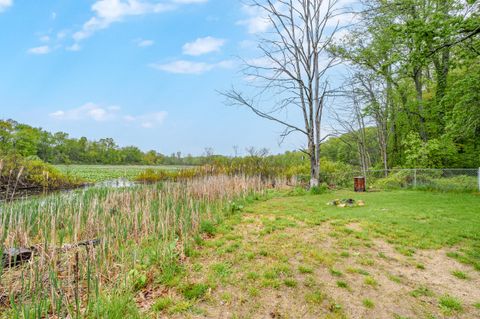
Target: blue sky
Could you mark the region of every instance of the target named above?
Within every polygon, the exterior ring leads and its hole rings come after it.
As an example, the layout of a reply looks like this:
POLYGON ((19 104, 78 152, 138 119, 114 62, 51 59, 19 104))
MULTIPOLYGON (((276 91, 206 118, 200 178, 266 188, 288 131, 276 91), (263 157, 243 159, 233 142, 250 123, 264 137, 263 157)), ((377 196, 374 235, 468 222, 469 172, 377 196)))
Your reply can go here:
POLYGON ((250 58, 255 57, 254 42, 259 32, 265 31, 265 22, 255 11, 236 0, 0 0, 0 118, 10 118, 52 131, 64 131, 75 137, 85 136, 90 139, 113 137, 121 146, 136 145, 145 150, 153 149, 166 154, 179 151, 185 154, 201 154, 205 147, 212 147, 216 153, 233 154, 233 144, 244 150, 247 146, 266 147, 274 153, 293 149, 302 145, 302 136, 293 136, 278 146, 278 134, 283 130, 279 125, 257 118, 246 110, 224 105, 224 98, 217 93, 228 88, 242 80, 238 56, 250 58))

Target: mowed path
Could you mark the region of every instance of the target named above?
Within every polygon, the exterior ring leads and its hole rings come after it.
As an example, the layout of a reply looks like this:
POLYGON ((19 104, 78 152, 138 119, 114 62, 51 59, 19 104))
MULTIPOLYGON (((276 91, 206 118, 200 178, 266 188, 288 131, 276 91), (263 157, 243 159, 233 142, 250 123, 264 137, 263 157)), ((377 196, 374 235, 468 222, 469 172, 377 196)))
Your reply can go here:
MULTIPOLYGON (((221 224, 214 236, 205 236, 192 255, 185 260, 186 273, 183 281, 191 285, 199 284, 210 288, 186 304, 184 311, 170 311, 166 308, 158 314, 157 318, 390 318, 394 319, 413 318, 480 318, 480 272, 470 265, 462 263, 446 255, 459 248, 455 246, 433 249, 406 249, 397 245, 398 233, 392 230, 392 240, 383 229, 374 232, 370 221, 355 217, 356 208, 330 208, 339 210, 337 214, 346 214, 345 219, 318 213, 324 209, 309 209, 308 203, 302 206, 304 211, 296 211, 297 206, 283 208, 290 198, 278 198, 250 206, 243 213, 234 215, 221 224)), ((318 206, 327 205, 323 197, 318 197, 318 206)), ((176 300, 181 294, 175 294, 174 289, 167 292, 176 300)), ((309 196, 306 201, 316 201, 315 196, 309 196)), ((295 201, 302 203, 302 197, 295 197, 295 201)))

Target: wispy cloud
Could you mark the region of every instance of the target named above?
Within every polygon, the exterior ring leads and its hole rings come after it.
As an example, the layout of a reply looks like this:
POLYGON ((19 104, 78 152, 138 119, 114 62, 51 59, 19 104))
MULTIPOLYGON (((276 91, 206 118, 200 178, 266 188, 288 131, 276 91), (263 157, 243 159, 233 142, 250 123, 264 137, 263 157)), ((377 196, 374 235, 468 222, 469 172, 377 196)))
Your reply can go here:
POLYGON ((152 40, 141 39, 137 39, 133 41, 137 44, 138 47, 149 47, 153 45, 154 45, 155 42, 152 40))
POLYGON ((31 54, 41 55, 50 53, 51 51, 50 47, 48 45, 44 45, 42 46, 35 47, 28 49, 28 51, 27 52, 31 54))
POLYGON ((221 47, 225 44, 225 40, 212 37, 208 36, 209 37, 199 38, 192 42, 186 43, 183 47, 183 54, 187 55, 196 56, 220 51, 221 47))
POLYGON ((180 5, 203 3, 207 2, 209 0, 175 0, 165 1, 160 3, 149 0, 98 0, 92 5, 91 9, 94 14, 89 20, 84 23, 81 29, 73 34, 73 40, 77 43, 91 36, 97 31, 108 28, 112 23, 119 22, 130 16, 138 16, 148 14, 159 13, 174 10, 180 5))
POLYGON ((65 110, 59 110, 50 114, 50 117, 54 118, 58 120, 83 120, 87 119, 92 120, 99 122, 115 119, 120 109, 118 106, 112 106, 102 107, 94 103, 90 102, 76 108, 65 110))
POLYGON ((244 5, 242 8, 242 10, 246 16, 246 18, 238 21, 236 24, 246 26, 248 33, 253 34, 265 32, 270 28, 271 24, 267 14, 264 10, 256 6, 244 5))
POLYGON ((191 74, 198 75, 210 71, 214 69, 222 68, 224 69, 233 67, 233 61, 227 60, 216 63, 197 62, 184 60, 178 60, 169 63, 161 64, 150 64, 150 67, 165 72, 177 74, 191 74))
POLYGON ((157 112, 140 115, 136 116, 128 115, 124 116, 124 120, 129 123, 134 123, 139 125, 140 127, 145 128, 153 128, 157 126, 162 124, 167 116, 167 112, 161 111, 162 112, 157 112))
POLYGON ((163 111, 137 115, 124 114, 119 106, 102 106, 92 102, 90 102, 76 108, 57 111, 49 114, 50 117, 56 120, 63 121, 83 121, 106 122, 114 122, 132 125, 132 124, 143 128, 152 128, 162 124, 167 116, 167 113, 163 111))
POLYGON ((5 10, 9 7, 13 5, 13 0, 0 0, 0 12, 1 12, 5 10))

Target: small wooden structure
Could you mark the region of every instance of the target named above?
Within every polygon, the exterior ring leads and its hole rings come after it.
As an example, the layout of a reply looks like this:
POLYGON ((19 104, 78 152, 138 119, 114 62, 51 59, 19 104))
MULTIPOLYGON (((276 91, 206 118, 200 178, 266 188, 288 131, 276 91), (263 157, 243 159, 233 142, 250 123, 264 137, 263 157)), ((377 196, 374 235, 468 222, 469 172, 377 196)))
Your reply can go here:
POLYGON ((366 192, 366 179, 364 176, 360 176, 358 177, 354 177, 354 191, 357 192, 366 192))

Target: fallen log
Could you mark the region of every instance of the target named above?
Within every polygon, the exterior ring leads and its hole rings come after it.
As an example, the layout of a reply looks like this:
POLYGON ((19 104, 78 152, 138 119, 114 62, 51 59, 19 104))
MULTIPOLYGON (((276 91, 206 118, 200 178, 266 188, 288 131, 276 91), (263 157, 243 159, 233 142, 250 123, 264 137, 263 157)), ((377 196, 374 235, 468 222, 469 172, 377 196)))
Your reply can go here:
POLYGON ((28 261, 32 258, 33 255, 35 250, 34 249, 22 248, 10 248, 8 249, 3 251, 2 258, 2 263, 4 268, 10 268, 18 266, 28 261))
MULTIPOLYGON (((34 246, 30 248, 11 248, 4 250, 2 256, 2 260, 3 268, 11 268, 19 266, 27 262, 32 259, 34 254, 36 250, 34 246)), ((60 248, 56 249, 64 252, 76 248, 81 247, 85 247, 96 246, 100 244, 102 240, 100 239, 95 239, 91 240, 87 240, 72 244, 65 244, 60 248)))

